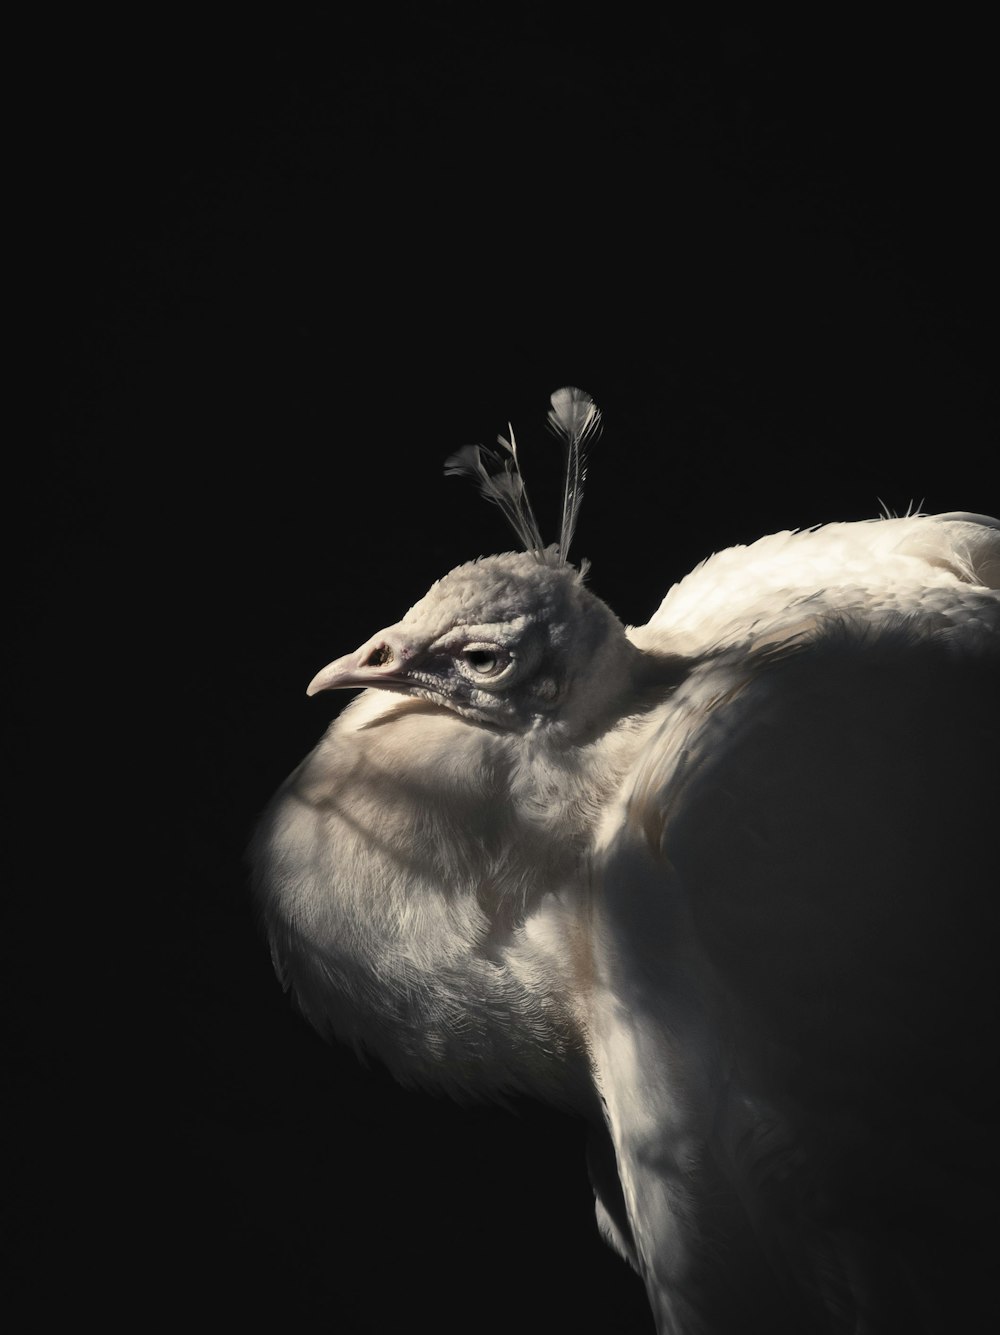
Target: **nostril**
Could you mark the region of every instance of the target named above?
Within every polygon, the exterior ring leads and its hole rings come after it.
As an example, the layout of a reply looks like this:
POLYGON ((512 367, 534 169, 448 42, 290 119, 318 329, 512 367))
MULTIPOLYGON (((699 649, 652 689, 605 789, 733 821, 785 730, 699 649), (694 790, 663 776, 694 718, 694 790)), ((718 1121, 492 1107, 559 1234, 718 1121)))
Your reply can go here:
POLYGON ((392 649, 387 645, 383 644, 374 648, 365 661, 361 666, 380 667, 392 662, 394 657, 392 649))

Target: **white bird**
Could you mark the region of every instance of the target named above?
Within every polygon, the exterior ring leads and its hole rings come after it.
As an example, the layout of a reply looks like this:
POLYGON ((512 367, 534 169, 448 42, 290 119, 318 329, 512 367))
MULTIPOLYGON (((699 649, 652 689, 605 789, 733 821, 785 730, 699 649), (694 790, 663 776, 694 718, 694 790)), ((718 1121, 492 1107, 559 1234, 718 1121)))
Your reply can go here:
POLYGON ((643 1278, 658 1332, 963 1332, 985 1283, 998 1202, 996 1091, 998 901, 995 852, 1000 731, 1000 523, 973 513, 912 515, 783 532, 711 556, 670 589, 647 626, 625 628, 567 559, 599 411, 582 390, 555 393, 549 421, 567 444, 567 489, 560 543, 544 548, 522 482, 513 432, 498 455, 472 446, 449 461, 505 509, 526 550, 480 558, 449 572, 398 621, 316 674, 307 691, 364 687, 278 792, 254 834, 254 880, 279 977, 317 1030, 378 1058, 403 1082, 486 1099, 525 1093, 581 1114, 592 1124, 589 1164, 600 1231, 643 1278))

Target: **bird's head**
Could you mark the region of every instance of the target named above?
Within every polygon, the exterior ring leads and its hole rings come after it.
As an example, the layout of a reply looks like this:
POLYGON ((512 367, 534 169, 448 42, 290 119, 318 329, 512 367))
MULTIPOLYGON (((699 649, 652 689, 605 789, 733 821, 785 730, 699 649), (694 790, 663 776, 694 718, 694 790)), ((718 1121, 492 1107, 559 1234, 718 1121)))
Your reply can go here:
POLYGON ((420 697, 477 723, 516 733, 547 726, 556 727, 568 741, 606 725, 631 689, 640 655, 611 609, 585 587, 581 571, 555 558, 544 564, 527 552, 489 556, 461 565, 433 585, 399 622, 378 632, 355 651, 328 664, 312 679, 307 694, 333 689, 369 687, 420 697))
POLYGON ((523 552, 489 556, 459 566, 432 586, 399 622, 379 632, 358 649, 323 668, 309 685, 308 695, 328 689, 370 687, 419 697, 469 720, 506 732, 523 733, 545 728, 563 744, 575 744, 597 736, 626 713, 641 709, 650 692, 675 683, 675 661, 639 650, 612 611, 584 586, 585 565, 577 570, 567 560, 583 492, 587 446, 599 433, 601 414, 588 393, 570 385, 553 393, 547 425, 565 445, 566 471, 559 543, 545 547, 523 483, 514 435, 498 438, 498 452, 469 445, 448 459, 445 473, 471 476, 487 499, 499 507, 526 548, 523 552))

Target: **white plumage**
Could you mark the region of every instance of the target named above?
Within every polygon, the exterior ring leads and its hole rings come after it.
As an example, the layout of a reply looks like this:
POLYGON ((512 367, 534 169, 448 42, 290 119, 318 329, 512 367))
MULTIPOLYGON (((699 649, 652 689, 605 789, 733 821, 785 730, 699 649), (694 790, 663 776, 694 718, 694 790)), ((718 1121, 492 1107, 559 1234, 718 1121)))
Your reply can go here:
MULTIPOLYGON (((602 1234, 642 1275, 659 1332, 959 1331, 983 1280, 977 1255, 998 1205, 994 1092, 997 1007, 996 760, 1000 750, 1000 523, 976 514, 909 516, 777 534, 712 556, 670 590, 647 626, 626 629, 565 559, 580 503, 583 443, 600 421, 588 395, 569 389, 552 396, 556 427, 567 437, 567 510, 560 544, 542 551, 529 507, 514 524, 530 551, 481 558, 448 573, 396 623, 318 673, 308 691, 366 687, 277 793, 252 846, 256 885, 279 975, 312 1025, 381 1059, 399 1079, 470 1098, 528 1093, 588 1117, 592 1128, 589 1166, 602 1234)), ((504 507, 527 507, 511 433, 505 456, 454 456, 449 470, 474 472, 486 493, 497 477, 504 507)))

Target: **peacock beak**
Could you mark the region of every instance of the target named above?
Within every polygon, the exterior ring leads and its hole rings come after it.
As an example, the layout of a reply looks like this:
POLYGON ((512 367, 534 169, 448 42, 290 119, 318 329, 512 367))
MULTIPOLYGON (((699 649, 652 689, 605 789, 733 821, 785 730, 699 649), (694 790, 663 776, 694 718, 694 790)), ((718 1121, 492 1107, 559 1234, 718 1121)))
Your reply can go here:
POLYGON ((354 652, 331 662, 317 673, 307 687, 307 697, 326 690, 365 687, 388 688, 406 688, 412 683, 406 673, 418 655, 417 651, 394 626, 380 632, 354 652))

